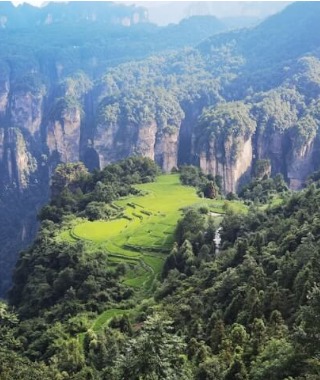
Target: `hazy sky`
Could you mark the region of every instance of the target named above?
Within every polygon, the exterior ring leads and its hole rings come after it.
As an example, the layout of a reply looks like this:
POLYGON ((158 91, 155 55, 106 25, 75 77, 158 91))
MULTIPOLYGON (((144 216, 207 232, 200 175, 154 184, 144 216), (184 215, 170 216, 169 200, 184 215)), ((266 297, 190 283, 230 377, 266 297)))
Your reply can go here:
MULTIPOLYGON (((261 19, 279 11, 285 7, 290 2, 276 1, 193 1, 127 1, 123 0, 117 2, 140 5, 148 8, 150 21, 161 25, 165 25, 169 23, 177 23, 183 18, 195 15, 214 15, 220 18, 227 17, 253 17, 261 19)), ((28 0, 24 2, 39 6, 45 2, 42 0, 28 0)), ((23 0, 15 0, 12 2, 16 5, 23 3, 23 0)))
POLYGON ((261 19, 278 12, 291 2, 277 1, 180 1, 164 2, 160 1, 148 2, 138 2, 132 1, 131 4, 139 4, 148 8, 149 12, 150 21, 163 25, 172 22, 178 22, 183 18, 195 15, 214 15, 220 18, 231 17, 253 17, 261 19))

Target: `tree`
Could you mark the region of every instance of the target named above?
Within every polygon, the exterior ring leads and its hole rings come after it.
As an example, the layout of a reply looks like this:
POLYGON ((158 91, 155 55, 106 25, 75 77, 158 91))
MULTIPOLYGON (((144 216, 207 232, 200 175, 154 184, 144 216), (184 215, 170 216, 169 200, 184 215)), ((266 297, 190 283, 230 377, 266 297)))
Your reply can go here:
POLYGON ((262 352, 258 355, 251 368, 250 374, 250 378, 254 380, 274 380, 283 379, 293 374, 295 369, 294 360, 294 349, 291 343, 290 343, 284 338, 280 339, 272 338, 266 345, 262 352))
POLYGON ((130 339, 125 346, 124 353, 120 356, 116 367, 118 367, 117 379, 125 380, 156 380, 160 379, 175 380, 187 380, 191 378, 191 374, 187 358, 182 355, 186 346, 182 338, 173 333, 172 322, 165 317, 158 314, 147 318, 142 330, 138 336, 130 339))

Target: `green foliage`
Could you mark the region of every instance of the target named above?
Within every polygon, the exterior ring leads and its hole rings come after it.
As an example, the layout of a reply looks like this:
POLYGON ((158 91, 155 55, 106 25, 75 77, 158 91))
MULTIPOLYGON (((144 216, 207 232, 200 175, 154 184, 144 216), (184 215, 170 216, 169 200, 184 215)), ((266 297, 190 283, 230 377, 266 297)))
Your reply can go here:
MULTIPOLYGON (((162 379, 319 379, 318 341, 319 333, 319 220, 320 194, 317 173, 312 185, 302 192, 288 195, 280 202, 277 194, 287 190, 282 177, 267 178, 269 163, 259 160, 254 172, 255 180, 240 193, 248 203, 271 203, 271 207, 251 207, 248 213, 240 213, 245 207, 241 202, 197 200, 193 189, 180 186, 175 176, 166 176, 155 182, 159 169, 150 160, 134 157, 90 174, 79 163, 59 166, 53 178, 53 200, 39 213, 42 224, 35 244, 21 255, 16 267, 10 301, 17 311, 0 304, 0 332, 1 336, 0 369, 2 378, 45 378, 162 379), (217 226, 208 214, 212 210, 226 213, 219 232, 223 243, 217 252, 213 241, 217 226), (175 245, 172 233, 184 207, 197 204, 185 212, 177 227, 175 245), (164 259, 163 282, 159 282, 164 259)), ((254 135, 257 141, 271 151, 280 142, 293 157, 317 141, 319 120, 319 61, 314 47, 318 44, 318 26, 318 14, 307 4, 307 17, 292 18, 289 26, 275 17, 252 30, 219 35, 195 48, 116 66, 119 61, 138 58, 160 50, 185 45, 184 39, 164 38, 161 30, 149 25, 127 31, 120 27, 116 31, 99 23, 95 27, 67 25, 61 34, 60 25, 37 27, 35 31, 1 32, 1 75, 12 80, 12 90, 28 92, 34 98, 43 95, 46 87, 53 94, 51 114, 46 108, 48 119, 60 120, 67 111, 83 109, 92 100, 96 114, 87 113, 85 122, 91 125, 87 138, 92 139, 97 128, 119 127, 119 136, 156 124, 158 136, 177 134, 179 128, 195 125, 195 153, 191 154, 191 131, 186 145, 181 144, 180 161, 199 162, 198 153, 219 152, 219 163, 235 164, 244 143, 254 135), (61 81, 47 85, 40 72, 48 71, 51 64, 61 81), (281 26, 284 37, 280 38, 275 25, 281 26), (98 78, 109 67, 103 78, 98 78)), ((183 184, 195 186, 209 198, 215 198, 221 179, 204 176, 198 169, 187 167, 180 170, 183 184)), ((17 210, 32 192, 32 188, 16 201, 15 195, 3 188, 4 197, 1 206, 1 242, 8 235, 12 240, 19 235, 7 226, 6 213, 9 208, 17 210)), ((269 157, 272 171, 278 158, 269 157)), ((292 5, 291 18, 301 5, 292 5)), ((23 214, 18 210, 16 225, 23 214)))
POLYGON ((117 374, 114 379, 127 379, 129 374, 131 380, 146 379, 190 379, 191 373, 186 359, 183 355, 186 347, 182 337, 172 333, 172 322, 163 316, 157 314, 148 318, 145 322, 143 328, 138 337, 134 337, 128 341, 124 348, 124 354, 120 356, 116 368, 117 374))
POLYGON ((253 170, 253 177, 259 179, 261 179, 266 176, 269 176, 271 172, 271 164, 270 160, 266 159, 261 159, 263 160, 257 160, 255 163, 253 170))
MULTIPOLYGON (((317 378, 319 372, 317 343, 319 328, 316 317, 319 304, 319 292, 317 281, 319 270, 317 245, 320 238, 318 224, 320 191, 313 183, 308 189, 292 195, 283 201, 282 205, 263 211, 252 208, 247 215, 228 213, 222 223, 220 232, 223 244, 216 259, 202 266, 196 266, 196 251, 187 240, 183 244, 183 249, 177 246, 168 258, 165 268, 171 269, 161 287, 156 294, 156 299, 175 321, 177 329, 183 331, 193 346, 203 342, 208 346, 206 358, 198 368, 195 375, 210 378, 211 370, 219 379, 244 379, 317 378), (194 271, 180 273, 172 268, 180 269, 177 260, 180 250, 190 252, 185 263, 189 260, 194 271)), ((189 348, 192 360, 197 361, 196 350, 189 348)), ((203 247, 208 244, 202 241, 203 247)))
MULTIPOLYGON (((190 237, 192 244, 186 241, 179 248, 178 268, 183 273, 190 275, 200 263, 200 257, 207 261, 211 251, 203 248, 198 257, 194 254, 203 242, 202 232, 206 227, 210 205, 217 201, 204 201, 198 198, 194 189, 180 185, 178 174, 156 177, 159 169, 149 160, 136 157, 107 167, 103 171, 90 174, 79 164, 59 165, 52 181, 54 194, 52 203, 41 212, 42 222, 41 229, 33 246, 22 254, 17 264, 14 276, 15 283, 10 293, 10 301, 18 311, 21 322, 12 327, 21 341, 25 356, 33 360, 56 363, 57 370, 70 376, 80 376, 90 370, 86 363, 90 363, 90 368, 101 372, 106 361, 102 357, 107 349, 104 343, 96 343, 89 333, 90 329, 100 336, 107 326, 120 330, 124 334, 132 334, 131 322, 125 314, 132 316, 136 314, 133 305, 147 294, 151 294, 162 270, 164 260, 163 251, 172 247, 175 224, 181 214, 181 208, 195 204, 197 208, 188 210, 181 230, 182 238, 190 237), (95 218, 115 216, 116 219, 88 221, 76 217, 77 213, 95 218), (121 194, 127 195, 126 187, 134 194, 117 200, 121 194), (197 216, 197 234, 195 234, 193 216, 197 216), (151 178, 156 181, 146 183, 151 178)), ((119 336, 115 343, 117 348, 108 362, 107 373, 115 376, 116 370, 115 366, 124 350, 119 336)), ((173 357, 170 366, 184 373, 190 369, 184 358, 173 357)))
POLYGON ((47 219, 56 222, 60 222, 63 218, 63 216, 74 213, 80 216, 87 216, 90 220, 111 218, 120 214, 120 210, 116 208, 112 208, 105 203, 110 203, 121 196, 140 193, 131 185, 154 181, 155 177, 160 173, 159 169, 155 163, 149 159, 140 157, 133 157, 115 164, 107 166, 101 171, 97 171, 89 174, 83 163, 70 163, 58 165, 52 177, 51 185, 52 199, 51 203, 43 208, 39 214, 40 221, 47 219))
POLYGON ((294 356, 294 350, 291 344, 284 339, 277 340, 273 338, 266 346, 262 352, 258 356, 252 367, 251 373, 252 379, 257 380, 263 379, 267 378, 271 380, 275 380, 280 377, 284 377, 292 371, 294 356))
POLYGON ((234 137, 244 136, 247 137, 255 131, 256 125, 250 114, 250 108, 242 102, 233 102, 231 103, 221 104, 216 107, 204 110, 199 120, 199 125, 200 133, 205 133, 206 137, 214 137, 222 140, 229 136, 234 137))
MULTIPOLYGON (((317 344, 319 329, 317 318, 319 302, 317 280, 320 274, 318 245, 319 235, 320 192, 316 181, 303 191, 286 197, 281 205, 264 210, 251 208, 248 213, 237 214, 228 210, 221 224, 222 247, 216 253, 213 241, 216 228, 208 213, 210 206, 187 209, 176 230, 177 241, 164 264, 162 285, 157 282, 154 300, 146 300, 139 305, 143 293, 138 283, 144 275, 128 261, 129 268, 111 266, 112 260, 104 254, 82 244, 57 243, 54 222, 44 221, 37 243, 21 256, 15 275, 15 283, 10 300, 16 305, 21 321, 17 321, 6 306, 1 307, 2 322, 6 327, 0 329, 8 351, 18 351, 23 345, 24 355, 31 359, 54 363, 57 371, 66 373, 70 376, 82 376, 88 372, 114 379, 132 378, 213 379, 252 379, 306 378, 318 375, 317 344), (129 290, 126 285, 131 280, 138 285, 129 290), (119 281, 124 274, 128 275, 127 282, 119 281), (159 311, 151 318, 154 310, 159 311)), ((148 195, 117 200, 116 205, 137 213, 140 209, 147 210, 148 195)), ((178 181, 178 175, 168 175, 158 182, 137 185, 140 189, 162 187, 168 189, 168 179, 178 181)), ((162 266, 156 255, 145 256, 145 264, 160 272, 162 266)), ((142 214, 144 218, 153 218, 157 214, 153 210, 152 215, 142 214)))
POLYGON ((281 87, 274 90, 272 90, 263 94, 256 95, 255 99, 255 104, 253 108, 253 112, 261 130, 266 130, 270 133, 275 130, 283 133, 285 130, 290 128, 297 122, 299 115, 304 109, 304 105, 303 96, 293 88, 281 87))
POLYGON ((203 195, 208 198, 214 199, 217 198, 218 194, 221 189, 221 185, 220 181, 218 177, 214 178, 210 175, 206 175, 202 172, 200 168, 190 165, 185 165, 180 168, 180 180, 182 184, 189 186, 193 186, 198 188, 198 193, 203 195))
POLYGON ((103 202, 91 201, 93 202, 88 203, 85 209, 85 215, 90 221, 102 219, 109 219, 118 215, 119 214, 119 210, 117 210, 111 207, 105 203, 103 202))
POLYGON ((277 174, 274 178, 269 178, 266 174, 262 179, 258 177, 254 178, 251 182, 243 187, 239 193, 239 197, 246 200, 250 200, 256 203, 261 203, 265 204, 271 201, 271 200, 288 192, 288 188, 281 174, 277 174))
POLYGON ((204 109, 199 119, 197 127, 197 136, 200 146, 206 146, 210 140, 214 140, 217 147, 224 147, 225 153, 226 156, 230 154, 231 159, 235 161, 237 159, 240 148, 241 141, 245 141, 255 132, 256 126, 256 122, 250 114, 250 107, 243 102, 220 103, 217 106, 204 109))

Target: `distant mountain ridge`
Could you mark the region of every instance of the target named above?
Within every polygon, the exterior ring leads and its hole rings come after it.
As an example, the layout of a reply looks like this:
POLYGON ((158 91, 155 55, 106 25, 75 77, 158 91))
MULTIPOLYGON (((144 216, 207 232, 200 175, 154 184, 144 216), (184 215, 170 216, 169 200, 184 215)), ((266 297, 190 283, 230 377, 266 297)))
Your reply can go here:
MULTIPOLYGON (((122 8, 117 5, 82 4, 78 2, 45 9, 56 9, 58 13, 51 24, 9 31, 10 18, 0 40, 0 171, 1 195, 0 226, 2 230, 0 259, 3 278, 3 290, 8 287, 8 274, 16 258, 17 250, 32 239, 36 229, 35 212, 48 198, 50 176, 58 163, 82 160, 91 169, 134 155, 141 155, 153 159, 167 172, 181 164, 196 164, 207 173, 221 176, 224 192, 233 192, 249 179, 256 162, 261 159, 270 159, 271 174, 282 173, 292 188, 300 188, 309 174, 319 167, 320 138, 318 128, 319 122, 320 68, 319 54, 320 38, 316 32, 320 13, 320 3, 296 3, 254 28, 225 33, 224 24, 213 16, 194 17, 164 28, 143 22, 129 27, 112 23, 111 12, 105 22, 82 19, 90 7, 107 6, 126 17, 134 11, 135 7, 122 8), (76 7, 79 22, 71 23, 69 6, 76 7)), ((16 9, 28 13, 30 6, 21 6, 16 9)), ((2 9, 13 10, 5 2, 2 9)))
POLYGON ((114 25, 131 26, 140 23, 144 23, 148 22, 148 13, 146 9, 142 7, 130 6, 130 7, 117 3, 110 2, 88 1, 84 2, 80 1, 74 1, 67 3, 49 2, 45 5, 41 7, 35 7, 29 4, 25 3, 16 7, 10 1, 0 2, 0 27, 4 29, 29 28, 42 25, 47 25, 65 23, 102 23, 110 25, 114 25))
POLYGON ((101 79, 107 70, 122 63, 144 59, 151 55, 193 46, 215 33, 225 30, 224 25, 213 16, 188 18, 177 25, 162 28, 147 22, 142 8, 142 18, 134 19, 137 8, 110 3, 91 2, 85 3, 77 2, 50 4, 41 9, 24 4, 15 9, 10 2, 0 2, 0 21, 4 27, 0 30, 0 217, 0 295, 9 287, 10 272, 18 251, 32 240, 36 231, 36 212, 49 197, 49 177, 58 162, 85 159, 93 167, 97 165, 93 145, 92 132, 95 128, 97 117, 97 97, 105 86, 101 79), (126 23, 127 18, 139 23, 126 23), (51 22, 46 24, 49 13, 51 22), (99 18, 92 17, 97 11, 99 18))

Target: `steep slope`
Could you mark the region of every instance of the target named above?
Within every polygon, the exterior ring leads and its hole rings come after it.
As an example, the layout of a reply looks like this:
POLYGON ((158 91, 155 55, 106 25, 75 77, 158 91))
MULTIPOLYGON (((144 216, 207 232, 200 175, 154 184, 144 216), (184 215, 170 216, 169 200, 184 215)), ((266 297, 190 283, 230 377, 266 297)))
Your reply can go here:
MULTIPOLYGON (((109 86, 107 96, 125 97, 131 114, 143 115, 140 110, 141 105, 129 100, 139 98, 134 91, 130 94, 130 90, 135 86, 148 96, 141 103, 157 102, 159 89, 164 88, 178 103, 172 112, 172 116, 180 107, 184 113, 184 118, 172 125, 178 125, 178 137, 171 152, 173 164, 193 163, 200 165, 205 171, 223 176, 225 192, 234 191, 249 177, 254 160, 267 158, 271 160, 271 169, 273 174, 280 172, 284 175, 292 188, 300 188, 308 174, 318 167, 317 153, 319 149, 317 100, 319 95, 319 68, 318 49, 320 45, 315 30, 320 13, 319 4, 302 4, 293 4, 280 14, 272 17, 253 29, 221 34, 215 36, 201 44, 195 50, 167 57, 165 62, 159 59, 156 67, 155 60, 149 60, 142 64, 127 65, 118 70, 110 71, 106 77, 115 87, 109 86), (240 130, 243 123, 251 123, 242 118, 243 114, 231 111, 235 106, 235 100, 248 108, 248 117, 256 126, 244 135, 240 134, 235 138, 231 135, 240 130), (216 116, 215 111, 223 101, 229 102, 228 111, 216 116), (199 118, 209 105, 213 118, 206 118, 207 126, 199 118)), ((108 113, 104 114, 104 125, 98 125, 99 133, 95 138, 100 140, 102 128, 110 135, 121 136, 112 126, 115 121, 119 124, 124 113, 120 111, 118 117, 112 119, 108 113)), ((156 159, 154 152, 157 132, 162 129, 158 127, 151 132, 153 136, 149 141, 149 151, 144 153, 156 159)), ((147 116, 156 125, 156 112, 150 108, 147 116)), ((111 102, 107 97, 103 101, 103 108, 110 101, 109 106, 113 108, 114 98, 111 102)), ((143 120, 138 119, 137 124, 144 125, 143 120)), ((165 164, 164 170, 171 169, 165 164)), ((129 124, 124 117, 124 125, 129 124)), ((107 153, 112 161, 112 153, 107 153)), ((121 154, 130 154, 128 150, 121 154)), ((134 146, 136 139, 132 138, 134 146)))
MULTIPOLYGON (((319 43, 315 29, 320 12, 318 3, 295 4, 252 29, 219 34, 192 48, 171 52, 178 48, 198 43, 210 33, 223 31, 223 26, 215 17, 191 18, 169 28, 159 28, 145 22, 125 27, 105 20, 82 22, 85 12, 92 14, 102 5, 93 4, 93 8, 83 5, 76 12, 76 23, 69 23, 68 5, 57 5, 56 14, 65 6, 67 10, 65 22, 58 23, 59 17, 49 25, 40 25, 35 29, 8 28, 1 31, 4 38, 0 41, 1 54, 0 109, 0 174, 3 201, 13 191, 24 204, 32 183, 46 199, 50 174, 58 163, 81 160, 91 169, 134 155, 142 155, 153 159, 166 171, 185 163, 199 165, 205 172, 222 176, 223 188, 226 193, 235 191, 250 178, 251 170, 257 160, 270 159, 272 175, 281 172, 292 188, 299 189, 309 174, 319 167, 319 140, 318 136, 320 80, 319 43), (138 61, 153 53, 159 53, 152 57, 138 61), (184 34, 189 28, 193 33, 184 34)), ((11 224, 3 216, 0 224, 16 232, 16 241, 21 241, 21 236, 32 236, 30 230, 11 224)), ((7 237, 15 232, 3 235, 3 245, 7 246, 7 237)), ((9 255, 7 247, 1 257, 9 255)), ((129 8, 133 15, 136 8, 129 8)))
MULTIPOLYGON (((101 132, 101 140, 96 139, 96 150, 93 150, 93 133, 99 134, 97 119, 98 99, 106 88, 100 78, 107 69, 127 61, 146 57, 157 52, 196 44, 213 33, 221 31, 223 26, 215 17, 208 17, 203 25, 201 18, 185 20, 182 24, 167 28, 161 28, 146 22, 147 16, 144 9, 108 3, 90 2, 53 3, 39 9, 26 4, 15 8, 11 3, 1 2, 0 7, 2 25, 0 43, 0 163, 1 200, 0 205, 1 247, 0 294, 4 294, 10 283, 10 272, 19 249, 30 242, 35 233, 37 209, 48 199, 50 174, 59 162, 77 161, 81 158, 92 168, 104 165, 105 150, 111 144, 111 154, 117 159, 137 152, 149 156, 148 150, 152 133, 148 131, 149 125, 145 125, 145 131, 139 131, 139 123, 134 126, 135 130, 126 135, 127 141, 118 141, 122 147, 119 154, 114 153, 113 138, 104 140, 104 132, 101 132), (139 140, 137 150, 128 136, 139 140), (197 27, 195 32, 184 35, 187 29, 197 27)), ((176 165, 176 159, 171 157, 175 152, 176 138, 167 133, 165 137, 157 139, 156 155, 170 168, 176 165)), ((105 162, 111 161, 110 156, 105 162)))
POLYGON ((83 164, 60 165, 53 178, 54 197, 41 213, 41 229, 34 244, 21 255, 16 267, 10 301, 17 314, 1 303, 0 334, 2 341, 0 362, 4 380, 9 380, 29 363, 29 379, 43 366, 42 379, 53 379, 62 376, 67 379, 92 377, 96 379, 135 380, 142 376, 158 379, 175 379, 178 371, 184 379, 197 380, 209 379, 232 380, 237 378, 257 380, 290 378, 296 380, 317 379, 319 372, 319 330, 320 290, 317 283, 320 273, 319 257, 320 225, 320 172, 315 173, 307 189, 293 193, 283 192, 286 187, 280 178, 258 180, 246 189, 246 197, 255 201, 249 209, 241 201, 207 200, 197 197, 194 188, 180 185, 177 174, 157 176, 158 170, 154 162, 145 158, 130 158, 89 175, 83 164), (226 211, 219 230, 221 241, 219 251, 212 239, 217 236, 216 219, 209 210, 222 209, 226 211), (259 188, 269 191, 264 207, 256 201, 256 192, 259 188), (176 244, 173 240, 174 223, 182 212, 181 207, 187 205, 175 230, 176 244))

